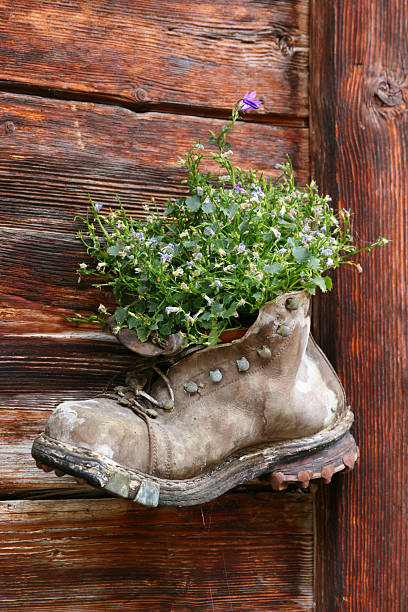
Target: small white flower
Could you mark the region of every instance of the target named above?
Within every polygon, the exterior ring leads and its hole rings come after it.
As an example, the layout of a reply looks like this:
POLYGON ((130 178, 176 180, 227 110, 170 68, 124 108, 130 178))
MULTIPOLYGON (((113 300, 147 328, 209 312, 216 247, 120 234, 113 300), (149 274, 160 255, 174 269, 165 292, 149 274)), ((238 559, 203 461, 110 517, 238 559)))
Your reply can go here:
POLYGON ((98 308, 98 311, 102 314, 106 314, 107 312, 107 311, 106 307, 102 304, 100 304, 98 308))
POLYGON ((260 281, 262 281, 262 280, 264 276, 263 272, 259 273, 257 276, 256 274, 256 278, 260 281))
POLYGON ((390 240, 384 237, 383 236, 380 240, 379 244, 381 245, 385 245, 390 242, 390 240))
POLYGON ((209 296, 205 294, 204 297, 208 304, 209 305, 211 305, 213 303, 214 299, 210 298, 209 296))
POLYGON ((361 265, 359 264, 357 264, 356 267, 359 273, 362 273, 363 271, 363 269, 361 265))
POLYGON ((166 316, 167 315, 169 315, 173 313, 178 313, 180 311, 180 307, 176 307, 168 306, 165 309, 166 316))
POLYGON ((281 234, 280 232, 277 228, 273 227, 270 228, 271 231, 278 240, 281 236, 281 234))
POLYGON ((96 270, 99 271, 104 270, 104 269, 106 266, 107 265, 106 262, 99 262, 96 267, 96 270))
POLYGON ((184 272, 182 268, 181 267, 177 268, 173 273, 175 277, 183 275, 183 271, 184 272))
POLYGON ((253 272, 255 272, 257 270, 257 266, 253 263, 251 262, 249 266, 250 267, 250 271, 253 272))
POLYGON ((225 256, 226 255, 226 251, 224 249, 220 248, 219 250, 219 254, 222 256, 225 256))
POLYGON ((185 230, 180 234, 180 238, 183 238, 188 237, 189 234, 187 230, 185 230))
POLYGON ((241 306, 245 305, 246 302, 245 301, 243 298, 241 298, 238 303, 237 306, 241 306))
POLYGON ((180 285, 183 290, 189 290, 189 289, 188 285, 184 282, 182 282, 181 285, 180 285))
POLYGON ((203 313, 203 310, 201 309, 199 309, 197 313, 194 315, 193 320, 195 322, 199 316, 203 313))
POLYGON ((83 262, 79 265, 80 270, 81 269, 87 269, 87 264, 83 262))
POLYGON ((326 261, 327 265, 330 266, 334 265, 334 262, 332 258, 328 258, 326 261))
POLYGON ((120 329, 120 327, 118 326, 114 327, 112 329, 113 334, 115 334, 115 335, 119 333, 120 329))

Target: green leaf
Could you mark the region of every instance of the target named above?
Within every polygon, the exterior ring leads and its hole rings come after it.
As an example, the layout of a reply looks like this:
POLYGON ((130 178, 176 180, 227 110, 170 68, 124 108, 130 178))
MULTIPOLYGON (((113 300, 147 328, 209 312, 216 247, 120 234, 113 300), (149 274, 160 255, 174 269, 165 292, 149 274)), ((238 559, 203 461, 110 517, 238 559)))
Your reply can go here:
POLYGON ((197 196, 191 196, 186 199, 186 203, 187 207, 190 211, 194 212, 198 211, 201 206, 201 201, 199 197, 197 196))
POLYGON ((108 246, 107 252, 109 255, 113 255, 114 256, 118 255, 122 248, 123 247, 121 247, 117 245, 113 245, 109 247, 108 246))
POLYGON ((332 281, 331 277, 327 276, 326 276, 322 278, 324 278, 325 286, 326 284, 326 288, 329 292, 332 288, 332 281))
POLYGON ((138 318, 129 316, 127 320, 127 325, 129 329, 134 329, 138 328, 140 324, 138 318))
POLYGON ((212 329, 208 337, 209 344, 212 345, 216 344, 218 340, 219 335, 219 331, 216 329, 212 329))
POLYGON ((126 308, 118 307, 115 311, 114 315, 117 323, 120 325, 123 324, 126 319, 128 315, 128 312, 126 308))
POLYGON ((230 205, 226 210, 229 217, 232 218, 235 216, 238 210, 238 206, 234 204, 232 205, 230 205))
POLYGON ((223 311, 223 304, 221 304, 217 302, 213 302, 213 303, 211 306, 211 312, 215 315, 220 315, 223 311))
POLYGON ((223 318, 228 318, 232 316, 236 311, 237 310, 238 302, 237 303, 236 301, 232 303, 228 309, 224 311, 223 316, 223 318))
POLYGON ((298 263, 303 263, 308 260, 310 254, 309 250, 303 247, 293 247, 292 249, 292 253, 295 259, 298 263))
POLYGON ((149 329, 143 326, 144 327, 138 327, 137 330, 137 335, 140 342, 146 342, 147 338, 148 340, 149 333, 149 329))
POLYGON ((264 271, 269 274, 274 275, 280 272, 284 269, 283 265, 277 262, 273 262, 275 263, 269 265, 269 264, 263 266, 264 271))
POLYGON ((320 267, 321 263, 319 259, 313 256, 309 259, 308 263, 308 267, 312 269, 316 270, 320 267))
POLYGON ((248 221, 242 221, 244 222, 240 223, 238 227, 240 234, 242 234, 247 231, 248 231, 250 226, 249 225, 248 221))
POLYGON ((209 202, 204 202, 202 206, 202 210, 207 214, 213 213, 215 211, 215 207, 213 203, 209 202))
POLYGON ((327 290, 326 284, 324 278, 320 276, 315 276, 317 277, 313 277, 312 280, 322 291, 322 292, 326 292, 327 290))

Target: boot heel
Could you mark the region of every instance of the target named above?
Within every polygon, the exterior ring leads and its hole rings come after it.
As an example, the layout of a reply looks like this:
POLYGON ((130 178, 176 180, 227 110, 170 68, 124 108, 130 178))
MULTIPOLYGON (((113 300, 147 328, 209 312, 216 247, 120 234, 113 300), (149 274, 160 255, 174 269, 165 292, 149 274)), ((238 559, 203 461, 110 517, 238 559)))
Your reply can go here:
POLYGON ((352 435, 348 431, 344 436, 333 444, 321 450, 306 454, 302 457, 295 460, 284 460, 278 464, 273 472, 269 474, 269 481, 273 489, 277 491, 283 491, 291 484, 295 484, 303 488, 308 488, 311 479, 312 480, 321 478, 325 484, 329 484, 334 474, 343 470, 352 470, 359 456, 359 450, 352 435))

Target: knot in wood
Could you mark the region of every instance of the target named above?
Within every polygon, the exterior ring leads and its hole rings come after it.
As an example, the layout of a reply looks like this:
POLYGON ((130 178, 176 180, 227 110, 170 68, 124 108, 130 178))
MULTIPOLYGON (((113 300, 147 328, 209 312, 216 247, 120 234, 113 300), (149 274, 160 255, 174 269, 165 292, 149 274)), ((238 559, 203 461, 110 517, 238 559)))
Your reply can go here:
POLYGON ((283 31, 279 31, 275 30, 272 34, 274 40, 274 44, 277 49, 285 56, 291 55, 294 51, 294 42, 293 38, 290 34, 283 31))
POLYGON ((148 93, 142 88, 136 88, 134 92, 136 99, 141 102, 145 102, 150 100, 148 93))
POLYGON ((394 83, 387 79, 387 80, 384 79, 379 83, 374 95, 385 105, 391 107, 397 106, 401 103, 403 99, 403 95, 401 89, 394 83))
POLYGON ((8 134, 13 134, 15 131, 15 124, 11 121, 6 121, 4 124, 5 133, 8 134))

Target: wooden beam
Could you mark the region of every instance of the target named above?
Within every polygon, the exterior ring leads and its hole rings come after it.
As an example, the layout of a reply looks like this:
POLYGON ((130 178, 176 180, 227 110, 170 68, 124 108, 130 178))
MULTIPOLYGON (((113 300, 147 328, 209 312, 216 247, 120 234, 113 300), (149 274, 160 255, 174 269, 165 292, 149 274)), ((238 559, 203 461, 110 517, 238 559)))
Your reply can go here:
POLYGON ((207 504, 190 508, 164 508, 151 510, 120 499, 78 500, 10 501, 0 502, 0 601, 3 609, 70 610, 93 611, 97 609, 122 610, 237 610, 293 612, 313 609, 312 582, 312 543, 311 496, 300 493, 294 494, 235 492, 207 504))
MULTIPOLYGON (((0 227, 68 232, 71 236, 77 232, 72 217, 83 212, 87 204, 87 193, 107 206, 116 205, 115 195, 119 195, 128 211, 139 215, 144 214, 142 207, 155 196, 160 207, 169 196, 179 197, 187 190, 180 182, 186 175, 178 163, 178 158, 199 139, 204 143, 208 141, 210 129, 218 131, 226 120, 160 113, 136 112, 121 107, 81 102, 71 102, 24 95, 0 94, 0 220, 0 227)), ((291 157, 299 181, 307 181, 309 164, 308 129, 300 127, 279 127, 245 120, 236 125, 230 137, 234 152, 234 163, 245 169, 258 168, 270 176, 279 176, 275 165, 286 161, 287 154, 291 157)))
POLYGON ((101 0, 97 2, 74 4, 44 0, 37 6, 30 0, 20 0, 12 5, 6 0, 1 0, 0 36, 2 41, 0 52, 0 78, 3 87, 31 89, 46 97, 48 93, 88 99, 98 98, 149 109, 166 106, 174 112, 180 106, 215 110, 225 113, 246 90, 258 90, 266 99, 259 115, 307 118, 308 0, 280 0, 272 5, 269 0, 233 3, 226 0, 167 0, 157 3, 146 0, 136 2, 101 0))
POLYGON ((311 7, 311 147, 312 173, 323 191, 332 195, 337 205, 351 210, 356 241, 363 247, 381 234, 392 240, 391 244, 367 257, 361 257, 362 276, 346 268, 337 274, 335 289, 331 296, 320 301, 315 323, 320 342, 335 364, 356 415, 355 434, 361 450, 361 460, 354 472, 330 488, 321 488, 316 496, 316 578, 315 593, 318 611, 408 610, 407 587, 408 563, 407 511, 408 505, 407 485, 408 401, 406 381, 408 346, 407 253, 408 189, 406 170, 408 161, 407 122, 408 89, 407 84, 408 53, 406 32, 408 5, 397 0, 346 2, 339 0, 313 0, 311 7))

